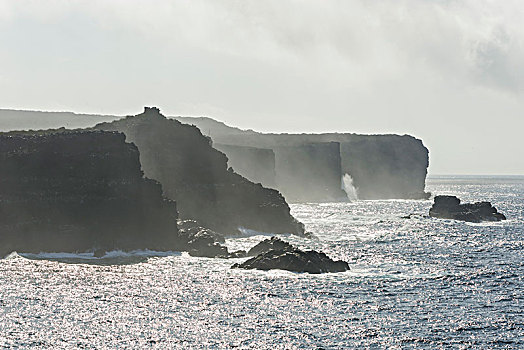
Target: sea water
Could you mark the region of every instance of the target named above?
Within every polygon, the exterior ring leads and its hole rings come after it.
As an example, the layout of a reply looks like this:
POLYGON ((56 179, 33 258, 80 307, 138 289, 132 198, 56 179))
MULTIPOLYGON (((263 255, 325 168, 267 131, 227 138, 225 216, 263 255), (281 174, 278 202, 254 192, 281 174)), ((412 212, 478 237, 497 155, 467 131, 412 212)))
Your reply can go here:
MULTIPOLYGON (((0 261, 0 348, 178 348, 335 349, 352 348, 419 349, 447 348, 454 349, 509 349, 524 348, 524 177, 447 177, 430 177, 426 189, 436 194, 458 195, 464 202, 488 200, 509 218, 506 222, 474 224, 426 217, 432 201, 394 200, 292 205, 292 212, 315 235, 311 240, 287 235, 283 238, 302 248, 323 251, 333 258, 347 260, 352 270, 345 273, 314 275, 275 270, 270 272, 230 269, 231 265, 244 259, 212 259, 191 257, 184 253, 114 252, 99 260, 90 256, 59 254, 22 255, 14 254, 0 261)), ((249 248, 267 236, 252 233, 243 238, 227 239, 229 250, 249 248)))

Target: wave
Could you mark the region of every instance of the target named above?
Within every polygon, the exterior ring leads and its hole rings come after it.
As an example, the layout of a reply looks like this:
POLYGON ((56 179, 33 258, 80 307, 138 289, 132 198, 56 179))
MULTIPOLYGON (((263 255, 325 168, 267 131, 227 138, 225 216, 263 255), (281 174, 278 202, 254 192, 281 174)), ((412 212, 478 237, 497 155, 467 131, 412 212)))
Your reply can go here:
POLYGON ((181 252, 167 251, 139 250, 127 251, 115 250, 107 252, 102 256, 98 257, 94 255, 94 252, 73 253, 65 252, 51 252, 29 253, 19 253, 15 252, 9 255, 8 257, 14 254, 30 260, 46 260, 74 264, 112 265, 121 265, 134 264, 144 262, 153 257, 180 256, 181 252))
MULTIPOLYGON (((243 227, 239 227, 238 229, 241 233, 241 237, 263 236, 275 236, 275 233, 265 232, 248 229, 243 227)), ((292 235, 290 234, 285 234, 281 234, 278 235, 292 235)))
POLYGON ((353 202, 358 200, 358 190, 353 184, 353 179, 349 174, 345 173, 342 178, 342 188, 346 193, 347 197, 350 202, 353 202))

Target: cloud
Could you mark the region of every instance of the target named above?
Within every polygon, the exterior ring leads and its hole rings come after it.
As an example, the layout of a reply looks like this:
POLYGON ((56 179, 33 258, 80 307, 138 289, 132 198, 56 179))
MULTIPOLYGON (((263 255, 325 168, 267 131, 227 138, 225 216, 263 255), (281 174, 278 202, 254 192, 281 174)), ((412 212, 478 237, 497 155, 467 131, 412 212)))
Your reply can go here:
MULTIPOLYGON (((497 121, 489 148, 517 149, 520 145, 510 139, 523 127, 524 59, 524 2, 520 0, 242 0, 166 0, 148 1, 132 0, 28 1, 0 0, 0 38, 4 46, 0 56, 4 78, 0 82, 0 93, 7 106, 42 109, 67 109, 79 112, 130 113, 143 104, 157 104, 170 114, 209 115, 242 127, 265 130, 385 132, 412 133, 427 140, 433 150, 443 150, 440 159, 465 143, 480 144, 486 137, 485 127, 497 121), (455 138, 443 140, 441 136, 450 134, 455 138)), ((467 162, 447 159, 449 169, 467 162)), ((495 150, 485 150, 495 160, 495 150)))
MULTIPOLYGON (((279 65, 289 65, 290 69, 305 70, 317 75, 348 74, 356 84, 370 84, 381 79, 393 79, 413 73, 413 69, 448 78, 510 91, 522 91, 523 74, 520 62, 524 61, 524 30, 520 20, 524 17, 524 3, 520 1, 467 0, 461 1, 428 0, 372 1, 361 0, 257 1, 253 0, 175 1, 162 0, 149 2, 135 0, 121 1, 27 1, 3 1, 0 6, 11 18, 30 17, 39 21, 52 22, 73 14, 89 16, 105 31, 124 31, 168 48, 182 45, 226 55, 238 56, 279 65)), ((427 79, 429 75, 425 74, 420 79, 427 79)))

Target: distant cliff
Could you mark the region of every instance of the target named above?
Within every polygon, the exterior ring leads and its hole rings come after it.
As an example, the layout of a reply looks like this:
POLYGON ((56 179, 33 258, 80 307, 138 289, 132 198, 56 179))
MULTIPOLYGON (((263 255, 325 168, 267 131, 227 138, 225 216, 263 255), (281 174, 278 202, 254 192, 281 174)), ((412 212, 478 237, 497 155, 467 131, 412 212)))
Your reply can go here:
POLYGON ((276 146, 274 150, 276 158, 276 186, 284 195, 286 199, 292 202, 317 202, 340 201, 348 200, 345 194, 341 189, 341 159, 339 149, 339 144, 336 142, 328 142, 324 143, 309 143, 301 145, 283 146, 276 146))
POLYGON ((140 167, 138 150, 134 144, 126 143, 124 134, 113 132, 57 130, 52 131, 0 133, 0 256, 15 250, 21 252, 81 252, 97 250, 132 249, 177 250, 186 246, 178 237, 176 205, 173 201, 163 198, 160 184, 153 180, 144 178, 140 167))
POLYGON ((304 227, 290 215, 290 209, 283 197, 278 191, 265 188, 246 179, 227 167, 227 156, 210 146, 212 141, 203 135, 198 128, 163 117, 157 108, 146 108, 144 113, 109 123, 98 124, 95 129, 124 132, 128 141, 135 143, 140 151, 141 163, 146 176, 159 181, 162 185, 166 196, 176 201, 180 216, 186 219, 196 219, 201 225, 225 234, 234 234, 241 227, 264 232, 304 234, 304 227))
POLYGON ((91 127, 97 123, 109 121, 119 118, 115 116, 86 114, 80 114, 69 112, 56 112, 32 111, 5 109, 0 109, 0 131, 33 130, 54 129, 63 127, 71 129, 91 127))
POLYGON ((256 183, 260 183, 265 187, 276 188, 275 153, 272 149, 267 149, 244 146, 227 145, 214 143, 213 147, 227 155, 228 159, 228 165, 234 169, 239 174, 256 183))
MULTIPOLYGON (((350 175, 361 199, 384 199, 397 198, 420 199, 429 197, 425 190, 425 181, 429 162, 428 151, 421 141, 409 135, 362 135, 347 133, 305 134, 265 134, 231 127, 208 118, 176 118, 186 123, 195 125, 212 138, 213 142, 222 145, 244 146, 273 150, 277 159, 275 168, 276 178, 276 188, 285 194, 286 198, 292 201, 325 201, 340 200, 338 193, 344 173, 350 175), (314 145, 333 142, 338 143, 338 147, 332 146, 322 152, 315 151, 314 145), (295 181, 289 181, 288 175, 285 176, 286 180, 282 180, 283 174, 289 174, 291 166, 295 168, 295 181), (300 153, 310 155, 297 157, 300 149, 300 153), (336 163, 337 156, 340 160, 340 168, 336 163), (290 147, 295 152, 286 152, 290 147)), ((222 148, 233 164, 238 162, 234 153, 229 154, 226 148, 222 148)))
MULTIPOLYGON (((254 182, 279 190, 289 201, 340 201, 340 180, 346 174, 351 175, 360 199, 412 198, 416 199, 429 197, 425 190, 425 182, 429 161, 427 149, 420 140, 408 135, 361 135, 349 133, 305 134, 264 134, 249 130, 241 130, 209 118, 176 117, 181 122, 197 126, 203 134, 212 138, 213 146, 224 152, 228 158, 228 165, 241 175, 254 182), (332 142, 339 143, 338 147, 320 146, 332 142), (336 160, 340 158, 340 170, 336 160), (304 161, 297 162, 298 157, 304 161), (307 157, 303 156, 312 153, 307 157)), ((116 120, 120 117, 108 116, 84 115, 71 113, 0 110, 0 130, 56 126, 83 127, 93 125, 97 122, 116 120)), ((145 168, 146 172, 153 172, 155 165, 151 161, 145 168)))

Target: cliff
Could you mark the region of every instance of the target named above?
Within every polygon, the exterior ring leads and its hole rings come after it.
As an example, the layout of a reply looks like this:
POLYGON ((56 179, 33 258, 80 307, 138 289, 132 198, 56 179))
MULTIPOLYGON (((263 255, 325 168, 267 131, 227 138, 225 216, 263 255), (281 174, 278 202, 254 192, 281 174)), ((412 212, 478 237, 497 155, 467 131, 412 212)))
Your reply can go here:
POLYGON ((275 159, 275 152, 270 149, 266 149, 244 146, 228 145, 213 143, 213 147, 227 155, 228 159, 228 166, 233 168, 234 171, 246 178, 256 183, 261 183, 264 187, 275 188, 276 184, 275 159))
POLYGON ((63 127, 71 129, 91 127, 98 123, 115 120, 119 117, 106 115, 80 114, 69 112, 54 112, 32 111, 5 109, 0 109, 0 131, 33 130, 54 129, 63 127))
MULTIPOLYGON (((424 192, 427 169, 429 162, 428 151, 421 141, 409 135, 361 135, 348 133, 300 134, 266 134, 231 127, 208 118, 177 118, 186 123, 195 125, 210 136, 214 142, 223 145, 246 146, 274 150, 277 161, 275 170, 277 179, 276 188, 292 200, 305 201, 322 201, 318 194, 327 192, 335 194, 330 200, 336 200, 341 178, 346 174, 351 175, 360 199, 426 199, 430 195, 424 192), (283 152, 287 147, 292 147, 296 150, 301 149, 303 154, 310 154, 303 158, 303 167, 315 168, 324 167, 318 175, 313 171, 306 177, 297 176, 295 182, 279 181, 281 174, 287 172, 286 165, 291 164, 297 165, 296 152, 283 152), (338 151, 332 148, 330 153, 316 152, 311 145, 334 142, 339 144, 338 151), (339 171, 334 162, 324 166, 326 154, 330 159, 336 159, 337 151, 340 158, 340 167, 339 171), (334 181, 338 177, 338 182, 334 181)), ((232 163, 237 162, 235 153, 229 154, 224 147, 226 155, 231 158, 232 163)), ((328 201, 330 196, 326 196, 328 201)))
MULTIPOLYGON (((418 198, 427 198, 428 194, 424 192, 427 169, 429 163, 428 150, 420 140, 408 135, 361 135, 349 133, 303 134, 264 134, 232 127, 210 118, 177 117, 181 122, 197 126, 203 134, 211 137, 214 145, 227 155, 229 165, 237 172, 251 181, 279 190, 289 199, 296 201, 330 201, 339 200, 340 179, 346 174, 350 175, 361 199, 418 198), (325 143, 336 142, 340 145, 338 151, 332 148, 328 153, 328 159, 340 159, 340 172, 332 161, 318 174, 316 169, 323 166, 325 153, 319 152, 307 157, 309 163, 297 164, 293 154, 304 154, 316 148, 308 145, 325 143), (288 180, 286 164, 298 165, 296 182, 288 181, 284 184, 277 183, 279 178, 288 180), (284 147, 293 147, 296 152, 286 152, 284 147), (275 166, 271 157, 271 152, 275 155, 275 166), (321 193, 327 194, 321 199, 321 193), (338 177, 338 181, 332 180, 338 177)), ((0 110, 0 130, 9 130, 16 128, 61 126, 80 127, 91 126, 100 121, 109 121, 119 118, 114 116, 104 116, 88 115, 60 112, 40 112, 0 110)), ((152 163, 147 168, 151 170, 152 163)))
POLYGON ((0 256, 15 250, 21 252, 83 252, 97 250, 107 251, 116 249, 127 250, 141 249, 164 250, 178 250, 186 245, 178 238, 176 205, 173 201, 163 198, 161 185, 155 181, 144 178, 140 167, 138 150, 134 144, 126 143, 124 134, 113 132, 57 130, 53 131, 2 133, 0 139, 0 256))
POLYGON ((263 232, 304 234, 304 227, 291 216, 289 207, 280 193, 276 190, 264 188, 261 184, 255 184, 228 168, 226 155, 211 146, 211 140, 203 135, 198 128, 163 117, 157 108, 146 108, 144 113, 109 123, 98 124, 95 129, 124 132, 128 141, 135 143, 140 151, 140 160, 146 176, 160 182, 167 197, 176 201, 180 216, 185 219, 194 219, 202 225, 224 234, 236 234, 241 227, 263 232))
POLYGON ((342 172, 350 175, 361 199, 427 199, 430 194, 425 192, 425 181, 429 164, 428 151, 420 140, 408 135, 348 135, 340 143, 342 158, 342 172))
POLYGON ((341 160, 339 148, 339 144, 335 142, 327 142, 325 143, 308 143, 303 145, 291 146, 279 146, 274 148, 276 159, 276 178, 277 188, 282 192, 286 199, 292 202, 326 202, 343 201, 347 200, 346 194, 341 189, 341 160))

